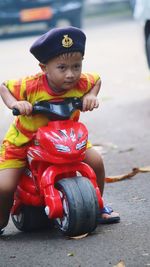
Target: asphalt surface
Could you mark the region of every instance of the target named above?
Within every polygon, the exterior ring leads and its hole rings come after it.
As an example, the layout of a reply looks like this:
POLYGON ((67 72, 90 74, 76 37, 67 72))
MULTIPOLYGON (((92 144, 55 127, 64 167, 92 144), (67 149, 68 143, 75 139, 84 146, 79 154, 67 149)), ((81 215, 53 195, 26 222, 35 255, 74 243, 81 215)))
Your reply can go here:
MULTIPOLYGON (((149 125, 150 113, 150 80, 144 52, 141 26, 132 20, 130 16, 123 16, 110 18, 106 20, 98 17, 91 20, 85 21, 84 29, 87 35, 87 48, 84 63, 84 71, 97 71, 101 74, 102 82, 102 89, 99 95, 100 103, 100 108, 90 113, 83 114, 82 119, 88 127, 90 134, 90 138, 93 143, 102 154, 104 160, 107 176, 113 175, 117 175, 130 172, 133 167, 141 167, 150 165, 149 125)), ((65 238, 55 230, 49 232, 26 234, 19 232, 12 223, 11 220, 6 230, 5 235, 1 237, 0 244, 0 267, 18 267, 22 266, 27 267, 31 266, 70 267, 111 267, 116 265, 120 260, 124 261, 126 267, 139 267, 150 266, 150 242, 149 238, 150 230, 150 196, 149 192, 150 184, 150 173, 141 173, 129 180, 105 185, 104 201, 116 210, 120 212, 121 222, 115 225, 99 225, 93 234, 83 239, 75 240, 65 238)), ((26 52, 36 37, 31 37, 4 41, 0 41, 1 65, 1 71, 0 82, 9 78, 16 78, 33 73, 39 70, 37 64, 30 54, 26 52)), ((9 123, 12 119, 10 112, 5 110, 2 104, 0 106, 1 121, 0 132, 2 137, 9 123)))

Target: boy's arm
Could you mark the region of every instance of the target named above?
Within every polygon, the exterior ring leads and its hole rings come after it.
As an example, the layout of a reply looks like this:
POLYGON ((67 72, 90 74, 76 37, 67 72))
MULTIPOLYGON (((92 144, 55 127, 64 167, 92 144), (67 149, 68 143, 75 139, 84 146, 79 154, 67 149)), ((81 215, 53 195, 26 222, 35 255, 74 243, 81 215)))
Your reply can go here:
POLYGON ((86 111, 91 111, 95 108, 98 108, 99 106, 99 102, 97 96, 100 90, 101 84, 101 80, 99 79, 91 90, 83 96, 83 109, 81 110, 86 111))
POLYGON ((11 93, 5 85, 6 84, 1 84, 0 89, 0 95, 3 100, 3 101, 8 108, 11 109, 15 108, 19 109, 21 115, 30 115, 32 111, 32 105, 27 101, 18 101, 11 93))

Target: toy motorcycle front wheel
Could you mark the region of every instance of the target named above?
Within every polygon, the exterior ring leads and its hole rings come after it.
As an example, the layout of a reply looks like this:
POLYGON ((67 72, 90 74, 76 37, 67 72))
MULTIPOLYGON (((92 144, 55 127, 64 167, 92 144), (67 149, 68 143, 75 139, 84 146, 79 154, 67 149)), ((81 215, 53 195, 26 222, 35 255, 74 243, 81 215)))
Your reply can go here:
POLYGON ((56 186, 59 191, 62 200, 63 208, 64 213, 62 218, 58 218, 55 220, 57 226, 62 233, 68 236, 75 236, 80 235, 94 231, 97 226, 97 220, 99 212, 99 207, 97 199, 95 190, 92 184, 87 177, 81 177, 66 178, 59 181, 56 186))

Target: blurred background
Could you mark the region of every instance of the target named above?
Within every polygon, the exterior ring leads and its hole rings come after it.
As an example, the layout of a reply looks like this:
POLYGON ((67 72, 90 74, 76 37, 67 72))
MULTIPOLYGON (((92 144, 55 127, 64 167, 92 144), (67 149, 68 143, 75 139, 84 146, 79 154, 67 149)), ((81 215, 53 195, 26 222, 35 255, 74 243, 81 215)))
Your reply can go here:
POLYGON ((84 24, 84 17, 102 14, 110 12, 118 11, 122 9, 129 9, 133 11, 135 4, 135 0, 77 0, 73 1, 67 0, 57 0, 59 1, 51 0, 35 0, 37 1, 29 0, 0 0, 0 37, 8 37, 20 35, 32 35, 47 30, 47 28, 52 27, 58 26, 66 23, 70 24, 76 27, 82 27, 84 24))

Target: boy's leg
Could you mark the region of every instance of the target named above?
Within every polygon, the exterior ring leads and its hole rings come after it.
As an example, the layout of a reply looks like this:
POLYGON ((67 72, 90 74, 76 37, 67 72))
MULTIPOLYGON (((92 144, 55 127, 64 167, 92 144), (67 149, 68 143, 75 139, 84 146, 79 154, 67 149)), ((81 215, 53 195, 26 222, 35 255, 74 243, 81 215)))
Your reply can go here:
MULTIPOLYGON (((103 196, 104 186, 105 175, 105 171, 103 161, 99 153, 92 147, 86 150, 86 156, 84 162, 88 164, 94 171, 96 175, 97 179, 97 183, 100 190, 102 196, 103 196)), ((110 223, 119 222, 120 220, 119 214, 115 212, 110 208, 107 207, 103 209, 103 210, 101 213, 100 223, 110 223)))
POLYGON ((88 164, 94 171, 96 175, 97 179, 97 183, 101 193, 101 195, 103 195, 104 187, 105 171, 103 161, 99 153, 92 147, 86 150, 86 156, 84 162, 88 164))
POLYGON ((19 179, 23 170, 23 168, 17 169, 13 169, 9 168, 11 169, 6 169, 0 170, 0 229, 4 227, 8 224, 11 207, 12 207, 13 203, 14 192, 15 192, 19 179))

